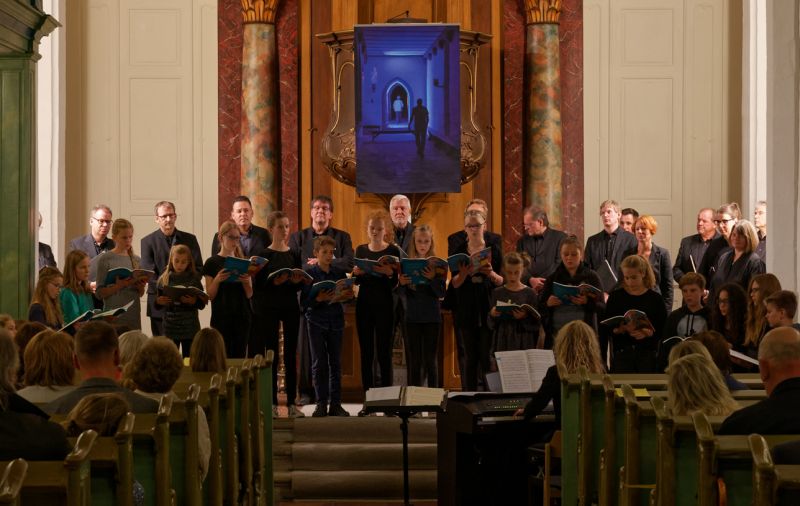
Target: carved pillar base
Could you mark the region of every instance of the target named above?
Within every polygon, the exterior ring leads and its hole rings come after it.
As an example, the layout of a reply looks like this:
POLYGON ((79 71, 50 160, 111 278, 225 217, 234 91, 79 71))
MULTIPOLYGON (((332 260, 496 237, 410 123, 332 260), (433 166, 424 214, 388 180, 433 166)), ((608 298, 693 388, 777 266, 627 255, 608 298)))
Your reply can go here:
POLYGON ((528 24, 527 29, 525 62, 527 102, 525 136, 525 203, 541 207, 547 212, 550 223, 556 228, 562 228, 561 218, 562 182, 562 137, 560 103, 559 41, 558 25, 553 23, 546 24, 528 24))
POLYGON ((265 225, 267 215, 272 211, 280 208, 279 193, 279 165, 280 161, 278 112, 277 75, 277 54, 275 28, 274 24, 260 23, 247 23, 243 26, 242 97, 241 153, 241 193, 251 198, 255 213, 254 222, 265 225))

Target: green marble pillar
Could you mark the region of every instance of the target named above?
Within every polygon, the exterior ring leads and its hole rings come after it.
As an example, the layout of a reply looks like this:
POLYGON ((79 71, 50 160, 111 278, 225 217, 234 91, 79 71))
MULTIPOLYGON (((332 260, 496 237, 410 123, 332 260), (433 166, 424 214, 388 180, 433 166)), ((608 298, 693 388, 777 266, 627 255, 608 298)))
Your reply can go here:
POLYGON ((263 11, 257 11, 254 6, 244 10, 245 23, 243 27, 242 96, 241 140, 241 193, 250 197, 254 208, 254 222, 266 226, 266 217, 271 211, 279 209, 280 162, 278 108, 278 91, 277 49, 274 19, 277 1, 260 3, 259 7, 266 4, 263 11))
POLYGON ((525 203, 535 205, 542 208, 547 212, 550 223, 556 228, 562 228, 562 136, 560 106, 559 34, 557 23, 536 22, 527 24, 525 62, 526 90, 526 117, 524 141, 525 163, 524 167, 525 203))

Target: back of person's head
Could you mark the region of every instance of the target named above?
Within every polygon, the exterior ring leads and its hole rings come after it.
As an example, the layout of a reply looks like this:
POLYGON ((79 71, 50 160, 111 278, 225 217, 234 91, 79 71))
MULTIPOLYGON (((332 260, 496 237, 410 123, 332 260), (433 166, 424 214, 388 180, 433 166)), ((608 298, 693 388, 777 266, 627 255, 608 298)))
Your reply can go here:
POLYGON ((553 350, 556 364, 560 377, 565 377, 570 374, 576 373, 580 367, 585 367, 589 373, 603 373, 604 369, 601 358, 597 335, 591 327, 581 320, 575 320, 564 325, 557 333, 553 350))
POLYGON ((141 349, 125 367, 123 373, 124 377, 132 381, 139 390, 149 393, 169 393, 180 376, 183 366, 183 360, 178 349, 173 341, 164 337, 153 337, 147 341, 141 349))
POLYGON ((224 340, 221 334, 215 328, 203 328, 195 334, 191 347, 190 354, 190 365, 193 372, 204 372, 225 373, 227 368, 227 360, 224 340))
POLYGON ((73 357, 74 350, 73 339, 70 335, 63 332, 54 332, 48 329, 36 335, 28 344, 24 353, 25 370, 24 375, 24 385, 29 386, 66 386, 73 385, 75 380, 75 367, 73 357))
POLYGON ((655 275, 648 260, 639 255, 631 255, 623 259, 621 266, 622 269, 632 269, 638 271, 642 278, 642 283, 646 288, 651 289, 655 286, 655 275))
POLYGON ((148 341, 149 337, 140 330, 131 330, 118 335, 119 347, 120 365, 124 366, 129 363, 144 345, 148 341))
POLYGON ((800 333, 792 327, 780 327, 770 331, 766 334, 759 347, 758 354, 759 360, 764 360, 769 362, 771 367, 782 368, 791 368, 800 367, 800 333))
POLYGON ((697 411, 701 412, 709 416, 726 416, 738 408, 727 387, 724 382, 723 377, 718 371, 708 354, 691 353, 677 359, 667 367, 667 383, 668 395, 673 415, 687 415, 697 411))
POLYGON ((0 329, 0 409, 5 410, 8 405, 8 398, 16 391, 15 386, 19 364, 19 357, 17 348, 10 333, 4 329, 0 329))
POLYGON ((52 332, 53 331, 41 323, 28 321, 18 327, 15 335, 14 333, 14 341, 17 347, 19 354, 19 359, 18 380, 20 380, 25 371, 24 353, 26 348, 33 337, 41 332, 48 331, 52 332))
POLYGON ((713 360, 709 352, 703 344, 697 341, 686 340, 673 347, 670 351, 668 358, 668 363, 671 364, 676 360, 687 355, 695 353, 707 356, 710 361, 714 361, 713 360))
POLYGON ((798 304, 797 296, 794 292, 786 290, 780 290, 768 296, 763 303, 773 305, 778 310, 783 310, 787 318, 792 319, 795 317, 798 304))
POLYGON ((69 436, 75 437, 87 430, 94 430, 102 437, 114 436, 118 429, 120 423, 131 408, 127 400, 118 394, 90 394, 81 399, 68 414, 62 425, 69 436))
POLYGON ((119 348, 118 337, 116 331, 109 323, 97 320, 98 321, 90 321, 83 325, 77 332, 75 336, 75 351, 79 364, 84 365, 94 365, 105 364, 109 365, 114 360, 119 348))
POLYGON ((11 315, 7 314, 0 314, 0 329, 9 329, 9 327, 13 327, 15 331, 16 329, 15 320, 11 315))
POLYGON ((701 343, 708 351, 713 362, 724 376, 728 375, 732 369, 732 364, 730 358, 730 344, 721 333, 713 330, 696 333, 690 339, 701 343))

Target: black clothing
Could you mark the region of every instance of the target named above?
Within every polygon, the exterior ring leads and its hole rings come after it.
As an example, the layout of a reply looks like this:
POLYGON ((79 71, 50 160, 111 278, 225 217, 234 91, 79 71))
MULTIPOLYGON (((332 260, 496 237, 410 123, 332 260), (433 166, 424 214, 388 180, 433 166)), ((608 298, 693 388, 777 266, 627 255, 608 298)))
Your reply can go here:
MULTIPOLYGON (((447 238, 448 244, 448 251, 447 255, 451 256, 456 253, 461 252, 465 252, 464 246, 468 240, 466 232, 463 229, 452 234, 447 238)), ((487 247, 496 247, 502 251, 503 250, 502 237, 498 234, 484 230, 484 241, 487 247)))
POLYGON ((42 324, 55 330, 58 330, 64 325, 60 322, 50 322, 46 321, 46 317, 44 307, 39 303, 32 303, 29 309, 28 317, 28 321, 37 322, 42 323, 42 324))
MULTIPOLYGON (((164 312, 161 323, 164 335, 174 341, 177 345, 182 345, 181 349, 184 357, 188 357, 194 335, 200 330, 198 311, 206 306, 206 302, 201 297, 197 297, 194 304, 187 305, 178 300, 173 300, 170 304, 163 306, 156 303, 154 307, 164 312)), ((203 290, 200 273, 192 272, 186 271, 181 273, 171 272, 168 286, 178 286, 193 287, 203 290)), ((161 283, 151 283, 158 285, 157 294, 153 297, 154 301, 158 295, 163 295, 161 283)))
MULTIPOLYGON (((672 278, 672 267, 668 250, 653 243, 651 248, 651 252, 648 259, 654 273, 656 282, 653 290, 662 295, 667 314, 672 311, 674 298, 674 290, 672 278)), ((631 250, 627 251, 623 258, 628 256, 637 254, 638 248, 634 248, 631 250)))
POLYGON ((710 283, 709 292, 713 293, 722 286, 727 283, 735 282, 742 286, 746 294, 749 287, 749 283, 753 276, 766 272, 764 263, 761 259, 755 252, 749 254, 743 254, 739 259, 734 261, 735 250, 731 249, 719 255, 716 265, 715 271, 710 283))
POLYGON ((103 394, 114 393, 119 394, 127 400, 133 413, 155 413, 158 408, 158 402, 150 398, 139 395, 128 389, 121 386, 111 378, 102 378, 98 377, 84 380, 76 389, 68 393, 49 403, 46 408, 47 412, 54 414, 64 414, 68 413, 85 397, 91 394, 103 394))
POLYGON ((516 251, 521 252, 526 252, 529 256, 531 260, 530 266, 523 274, 522 280, 525 284, 529 284, 530 277, 538 277, 545 278, 554 272, 556 268, 561 262, 560 255, 560 249, 562 241, 568 236, 562 231, 553 229, 548 227, 542 235, 523 235, 517 242, 516 247, 516 251))
POLYGON ((633 235, 619 227, 610 234, 603 230, 588 238, 585 249, 584 260, 585 264, 597 273, 601 280, 603 291, 610 293, 618 282, 622 280, 621 263, 629 251, 637 248, 637 241, 633 235), (616 283, 608 271, 607 260, 617 280, 616 283))
POLYGON ((758 433, 763 435, 790 434, 796 433, 800 423, 800 376, 785 380, 777 385, 768 398, 734 412, 726 418, 717 433, 721 435, 729 435, 758 433))
POLYGON ((63 460, 71 450, 65 430, 58 424, 50 421, 44 416, 6 410, 0 412, 0 460, 5 461, 21 458, 31 461, 45 460, 52 461, 63 460))
POLYGON ((673 278, 678 283, 683 275, 690 272, 698 272, 707 251, 712 241, 720 237, 720 233, 716 232, 710 240, 704 240, 700 234, 696 234, 685 237, 681 240, 678 253, 672 270, 673 278))
POLYGON ((437 355, 440 331, 440 323, 417 323, 406 321, 405 325, 408 379, 408 386, 423 386, 423 380, 427 378, 427 386, 432 388, 439 386, 437 367, 437 355))
POLYGON ((673 336, 688 337, 708 329, 710 325, 710 311, 708 307, 704 306, 696 312, 691 312, 686 306, 682 306, 671 312, 667 318, 662 335, 665 339, 673 336))
POLYGON ((767 246, 766 242, 768 237, 765 235, 762 236, 760 232, 758 234, 759 241, 756 247, 755 252, 764 263, 766 263, 766 257, 767 253, 766 250, 767 246))
MULTIPOLYGON (((171 247, 175 245, 185 245, 189 248, 195 265, 195 269, 199 272, 203 265, 202 255, 196 236, 190 233, 177 230, 169 237, 163 234, 160 229, 147 235, 141 239, 141 268, 154 271, 156 278, 160 277, 168 266, 171 247)), ((150 282, 147 289, 147 316, 151 318, 151 326, 153 335, 164 335, 163 318, 163 308, 156 306, 157 290, 156 283, 150 282)))
POLYGON ((557 366, 553 365, 548 368, 545 376, 539 389, 525 407, 523 416, 526 421, 531 421, 544 410, 552 400, 555 418, 555 426, 560 428, 561 418, 561 383, 558 371, 557 366))
POLYGON ((400 298, 405 316, 405 321, 413 323, 437 323, 441 322, 441 312, 439 299, 444 296, 445 288, 445 281, 442 279, 435 278, 427 285, 415 285, 399 286, 396 291, 400 298))
POLYGON ((40 270, 45 267, 58 267, 52 251, 51 247, 47 244, 39 242, 38 245, 38 269, 40 270))
POLYGON ((87 233, 86 235, 73 238, 68 245, 67 252, 74 250, 79 250, 83 251, 92 259, 100 254, 115 248, 115 244, 113 240, 107 237, 99 244, 96 244, 92 235, 87 233))
MULTIPOLYGON (((391 277, 363 274, 356 277, 356 283, 360 285, 359 294, 356 304, 356 321, 360 349, 362 386, 365 391, 375 386, 391 386, 393 382, 392 367, 392 336, 394 318, 393 311, 394 303, 392 294, 398 277, 395 271, 391 277), (373 361, 376 355, 380 373, 380 385, 375 381, 373 375, 373 361)), ((356 248, 355 257, 376 260, 385 255, 400 256, 400 249, 392 244, 382 250, 372 252, 365 243, 356 248)))
POLYGON ((407 223, 406 227, 402 228, 395 228, 395 235, 394 244, 400 248, 406 255, 402 255, 405 257, 408 253, 409 247, 411 243, 413 231, 415 227, 412 223, 407 223))
POLYGON ((711 240, 707 248, 706 252, 701 263, 698 267, 697 272, 705 276, 707 289, 716 270, 717 258, 724 252, 732 249, 724 236, 720 235, 711 240))
MULTIPOLYGON (((244 256, 248 258, 257 254, 269 246, 272 242, 271 235, 267 229, 251 224, 249 229, 246 235, 240 235, 240 244, 242 248, 244 256)), ((218 233, 214 233, 211 248, 211 255, 219 254, 220 248, 218 233)))
MULTIPOLYGON (((553 314, 559 307, 547 307, 546 301, 553 293, 553 283, 576 286, 585 283, 601 289, 600 280, 596 273, 583 265, 579 265, 574 277, 570 276, 569 272, 563 264, 559 263, 553 273, 547 277, 542 291, 539 296, 540 305, 538 309, 542 317, 542 324, 545 331, 545 348, 551 349, 558 329, 554 328, 553 314)), ((605 303, 601 293, 597 298, 587 297, 587 303, 583 308, 583 320, 598 333, 599 316, 605 309, 605 303)))
POLYGON ((613 328, 607 325, 601 325, 601 351, 605 354, 606 344, 610 339, 612 348, 611 373, 657 373, 656 352, 666 317, 666 312, 661 295, 650 289, 640 295, 631 295, 623 288, 619 288, 611 293, 607 302, 604 319, 625 314, 629 310, 634 309, 642 311, 647 315, 655 330, 652 336, 641 339, 636 339, 626 332, 621 334, 613 334, 613 328))
MULTIPOLYGON (((227 282, 220 282, 215 298, 210 302, 212 311, 210 325, 221 333, 224 339, 228 358, 244 358, 248 342, 251 319, 251 312, 248 299, 240 282, 227 282)), ((224 267, 225 257, 215 254, 207 260, 203 266, 202 275, 214 278, 224 267)))
POLYGON ((291 234, 288 244, 290 248, 299 252, 301 263, 304 269, 308 269, 307 261, 311 258, 315 258, 313 251, 314 239, 322 235, 326 235, 334 239, 336 244, 332 266, 343 272, 350 272, 353 267, 353 252, 351 238, 349 233, 329 226, 322 234, 316 234, 313 228, 309 227, 291 234))

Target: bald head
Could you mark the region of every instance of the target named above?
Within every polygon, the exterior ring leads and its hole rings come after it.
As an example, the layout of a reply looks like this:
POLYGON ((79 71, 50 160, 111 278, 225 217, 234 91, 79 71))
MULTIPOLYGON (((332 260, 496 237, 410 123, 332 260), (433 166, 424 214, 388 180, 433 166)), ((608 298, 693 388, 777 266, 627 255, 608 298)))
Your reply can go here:
POLYGON ((784 380, 800 377, 800 333, 792 327, 779 327, 767 333, 760 344, 758 353, 760 374, 766 390, 769 396, 773 389, 784 380))

